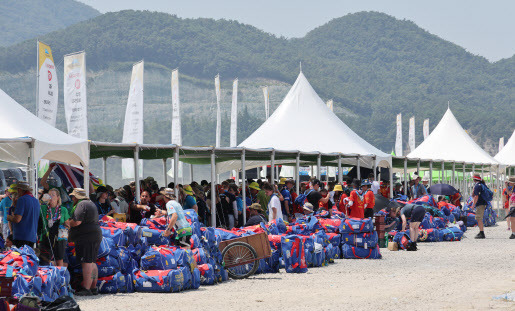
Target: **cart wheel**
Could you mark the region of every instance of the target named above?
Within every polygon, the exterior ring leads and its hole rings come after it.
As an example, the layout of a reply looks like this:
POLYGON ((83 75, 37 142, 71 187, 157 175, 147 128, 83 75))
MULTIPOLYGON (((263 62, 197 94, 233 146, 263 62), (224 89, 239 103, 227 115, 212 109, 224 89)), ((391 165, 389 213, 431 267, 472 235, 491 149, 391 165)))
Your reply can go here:
POLYGON ((257 254, 253 247, 248 244, 244 242, 236 242, 230 244, 223 249, 222 253, 222 257, 227 270, 230 277, 234 279, 243 279, 248 277, 254 274, 260 264, 257 260, 257 254))

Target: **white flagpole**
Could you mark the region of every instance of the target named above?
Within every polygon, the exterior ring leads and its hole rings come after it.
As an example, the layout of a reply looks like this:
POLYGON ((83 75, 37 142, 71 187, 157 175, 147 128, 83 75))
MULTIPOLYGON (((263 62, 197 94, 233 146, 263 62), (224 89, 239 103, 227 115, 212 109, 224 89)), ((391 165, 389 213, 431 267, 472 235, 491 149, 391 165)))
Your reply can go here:
POLYGON ((221 121, 220 100, 221 95, 220 82, 220 78, 218 74, 215 78, 215 88, 217 104, 216 119, 216 136, 215 147, 219 148, 221 144, 221 121))

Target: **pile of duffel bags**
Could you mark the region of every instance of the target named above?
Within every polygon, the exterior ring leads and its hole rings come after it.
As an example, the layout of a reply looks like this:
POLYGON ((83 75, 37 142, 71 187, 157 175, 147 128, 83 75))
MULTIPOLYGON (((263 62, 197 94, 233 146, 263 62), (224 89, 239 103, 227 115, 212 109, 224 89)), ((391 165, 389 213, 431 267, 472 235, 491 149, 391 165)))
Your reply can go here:
POLYGON ((373 218, 357 219, 349 218, 343 220, 340 229, 343 244, 342 247, 342 252, 343 258, 350 259, 380 259, 381 257, 378 242, 378 235, 374 228, 374 222, 373 218))
POLYGON ((27 246, 19 248, 13 247, 10 250, 0 253, 0 276, 5 277, 14 277, 11 295, 16 298, 19 298, 25 294, 29 294, 39 297, 42 301, 51 302, 60 297, 68 295, 70 291, 69 283, 70 281, 70 275, 67 269, 63 267, 45 266, 39 266, 39 261, 33 249, 27 246))
MULTIPOLYGON (((462 215, 466 217, 467 221, 466 222, 467 227, 473 227, 477 226, 477 221, 475 218, 476 212, 475 208, 472 208, 473 199, 474 198, 470 197, 465 204, 462 211, 462 215)), ((485 227, 496 226, 497 215, 496 211, 492 208, 491 202, 488 203, 483 216, 483 223, 485 227)))

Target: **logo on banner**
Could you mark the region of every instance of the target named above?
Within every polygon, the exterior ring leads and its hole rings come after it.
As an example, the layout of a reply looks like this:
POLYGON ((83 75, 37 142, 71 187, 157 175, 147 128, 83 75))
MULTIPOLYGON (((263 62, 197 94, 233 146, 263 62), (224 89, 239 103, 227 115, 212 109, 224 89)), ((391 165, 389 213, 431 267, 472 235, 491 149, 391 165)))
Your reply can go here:
POLYGON ((44 52, 45 50, 45 54, 49 55, 49 53, 48 49, 45 48, 44 52))
POLYGON ((75 88, 78 89, 79 89, 81 84, 80 85, 80 81, 78 78, 75 82, 75 88))
POLYGON ((73 59, 72 62, 73 66, 74 65, 79 63, 78 59, 73 59))
POLYGON ((48 69, 48 80, 51 81, 52 79, 52 74, 48 69))

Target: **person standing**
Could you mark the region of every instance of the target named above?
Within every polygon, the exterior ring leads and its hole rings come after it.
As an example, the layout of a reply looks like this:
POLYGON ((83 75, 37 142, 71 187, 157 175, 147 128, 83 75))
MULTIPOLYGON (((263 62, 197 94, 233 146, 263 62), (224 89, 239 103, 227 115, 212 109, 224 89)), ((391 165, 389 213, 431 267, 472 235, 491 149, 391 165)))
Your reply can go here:
POLYGON ((194 196, 193 190, 191 186, 192 185, 185 185, 182 189, 183 197, 184 195, 184 200, 183 209, 194 209, 197 214, 198 214, 198 209, 197 202, 194 196))
POLYGON ((282 211, 281 206, 280 200, 277 194, 278 191, 270 184, 266 182, 266 183, 263 184, 262 188, 267 196, 270 197, 270 201, 268 204, 268 217, 269 221, 280 219, 283 219, 282 211))
POLYGON ((425 195, 427 195, 427 191, 423 184, 420 184, 421 177, 416 174, 414 174, 413 177, 413 184, 411 187, 412 200, 413 199, 417 199, 425 195))
POLYGON ((72 217, 69 223, 71 228, 69 232, 69 240, 75 243, 76 256, 80 263, 82 268, 83 279, 81 288, 74 293, 79 296, 89 296, 99 294, 96 286, 98 278, 98 269, 96 263, 98 252, 102 238, 102 234, 99 223, 99 216, 97 207, 88 197, 84 189, 80 188, 75 188, 70 195, 74 205, 72 209, 72 217))
POLYGON ((509 216, 510 206, 510 199, 511 195, 509 194, 513 193, 514 187, 513 185, 510 185, 510 178, 507 178, 505 184, 505 188, 503 189, 502 196, 502 204, 505 210, 506 219, 508 228, 507 230, 511 230, 511 222, 510 220, 511 216, 509 216))
MULTIPOLYGON (((353 190, 350 194, 348 205, 349 217, 354 218, 365 218, 365 207, 366 201, 365 196, 368 191, 369 193, 368 186, 365 179, 361 184, 361 189, 357 190, 353 190)), ((370 191, 372 195, 374 194, 370 191)))
POLYGON ((370 181, 366 180, 361 184, 367 186, 367 190, 365 190, 364 198, 365 200, 364 209, 365 207, 364 216, 366 218, 373 217, 374 215, 375 198, 375 194, 373 192, 370 187, 373 185, 370 181))
POLYGON ((14 203, 15 207, 11 215, 7 216, 7 220, 12 223, 14 245, 19 248, 26 245, 33 247, 37 240, 37 230, 40 211, 40 203, 31 193, 32 189, 28 183, 23 181, 21 181, 16 184, 17 198, 14 203))
POLYGON ((474 237, 477 239, 485 239, 484 229, 484 225, 483 221, 484 213, 488 203, 483 197, 484 189, 486 186, 484 182, 479 174, 474 174, 473 179, 475 183, 473 190, 473 201, 471 207, 472 209, 476 209, 475 217, 478 223, 479 233, 474 237))
POLYGON ((509 204, 509 208, 510 208, 507 214, 506 218, 511 224, 511 235, 509 239, 515 239, 515 176, 509 178, 507 188, 508 192, 506 192, 510 195, 509 204))
POLYGON ((370 183, 371 183, 370 188, 374 195, 377 194, 380 188, 380 184, 377 180, 376 182, 375 179, 374 173, 370 173, 369 175, 369 179, 368 179, 370 183))
POLYGON ((169 237, 171 234, 172 228, 174 228, 176 233, 175 241, 175 245, 179 247, 183 247, 189 249, 191 246, 191 242, 192 230, 188 222, 185 217, 184 212, 181 205, 177 202, 175 197, 174 190, 170 188, 166 188, 160 192, 164 197, 165 204, 169 222, 167 227, 162 236, 169 237))
POLYGON ((313 189, 307 190, 306 191, 306 195, 307 201, 313 205, 315 213, 317 211, 320 204, 321 202, 324 206, 329 200, 329 196, 323 197, 319 191, 320 191, 320 187, 321 183, 319 179, 315 179, 312 181, 312 185, 313 189))
POLYGON ((10 233, 8 217, 9 213, 9 210, 12 205, 13 201, 12 200, 12 195, 17 192, 16 188, 16 184, 12 184, 6 191, 6 195, 2 200, 0 203, 0 211, 3 215, 2 220, 2 233, 4 240, 8 237, 10 233))

